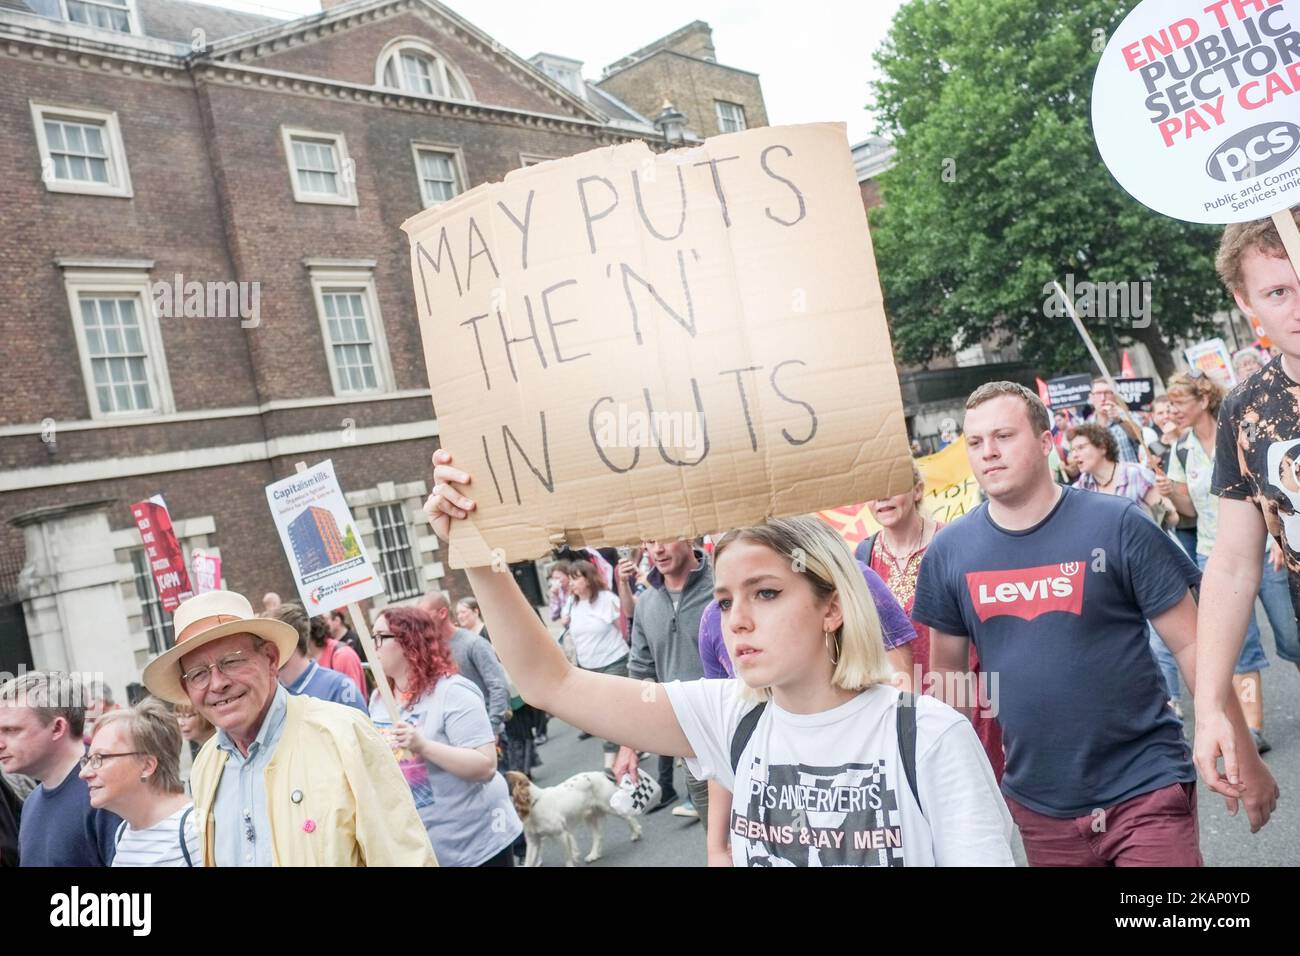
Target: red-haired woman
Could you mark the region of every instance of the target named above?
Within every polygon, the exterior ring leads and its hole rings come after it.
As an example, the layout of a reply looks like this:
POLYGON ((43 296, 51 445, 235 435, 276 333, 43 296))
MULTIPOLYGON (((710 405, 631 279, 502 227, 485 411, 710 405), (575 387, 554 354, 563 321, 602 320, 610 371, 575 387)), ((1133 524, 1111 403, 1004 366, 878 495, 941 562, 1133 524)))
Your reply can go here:
POLYGON ((447 866, 513 866, 511 847, 522 831, 505 779, 497 773, 496 741, 481 692, 472 682, 458 674, 449 645, 438 636, 434 619, 422 610, 406 607, 387 609, 375 622, 373 636, 381 662, 401 711, 394 722, 380 693, 373 694, 370 704, 371 719, 391 740, 440 864, 447 866))

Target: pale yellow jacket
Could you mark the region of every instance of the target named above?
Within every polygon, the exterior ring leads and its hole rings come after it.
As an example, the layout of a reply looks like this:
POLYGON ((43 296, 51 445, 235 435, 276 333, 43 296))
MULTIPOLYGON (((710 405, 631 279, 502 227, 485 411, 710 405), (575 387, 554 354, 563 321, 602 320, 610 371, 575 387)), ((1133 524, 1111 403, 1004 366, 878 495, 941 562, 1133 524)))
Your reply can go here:
MULTIPOLYGON (((437 866, 436 859, 407 783, 388 744, 368 720, 353 708, 290 694, 282 733, 264 773, 267 811, 271 826, 273 862, 277 866, 437 866), (297 804, 290 798, 296 791, 303 796, 297 804)), ((206 742, 195 761, 190 781, 204 866, 214 866, 214 826, 240 826, 239 820, 214 821, 212 812, 218 785, 228 754, 218 749, 215 735, 206 742)))

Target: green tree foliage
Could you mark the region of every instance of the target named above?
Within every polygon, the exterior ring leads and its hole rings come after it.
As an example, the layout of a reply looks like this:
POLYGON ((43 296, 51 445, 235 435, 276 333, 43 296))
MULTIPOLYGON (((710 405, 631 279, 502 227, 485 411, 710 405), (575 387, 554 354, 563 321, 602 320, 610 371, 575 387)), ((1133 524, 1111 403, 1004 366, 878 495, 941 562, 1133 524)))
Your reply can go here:
POLYGON ((872 212, 872 232, 896 347, 902 360, 920 363, 981 340, 1017 343, 1022 356, 1045 375, 1092 369, 1070 319, 1044 316, 1044 286, 1052 281, 1151 282, 1151 327, 1135 329, 1131 320, 1086 322, 1103 355, 1136 340, 1147 344, 1163 377, 1174 370, 1168 341, 1176 336, 1199 336, 1211 328, 1209 316, 1230 304, 1214 273, 1213 258, 1221 228, 1180 222, 1156 213, 1132 199, 1112 177, 1099 156, 1091 128, 1091 85, 1105 42, 1136 3, 1131 0, 913 0, 898 12, 887 40, 875 57, 882 77, 874 86, 880 133, 895 140, 898 164, 881 178, 882 208, 872 212))
POLYGON ((356 557, 360 555, 361 551, 356 539, 353 526, 348 525, 346 531, 343 541, 345 553, 345 557, 350 558, 356 557))

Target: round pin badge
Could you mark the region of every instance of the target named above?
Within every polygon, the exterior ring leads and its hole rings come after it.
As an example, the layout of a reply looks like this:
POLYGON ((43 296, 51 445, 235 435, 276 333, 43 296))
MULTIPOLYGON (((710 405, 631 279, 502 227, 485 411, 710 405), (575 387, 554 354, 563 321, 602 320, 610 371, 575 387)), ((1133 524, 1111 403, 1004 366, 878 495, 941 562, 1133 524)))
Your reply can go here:
POLYGON ((295 789, 291 794, 291 801, 296 804, 300 804, 303 799, 303 794, 301 790, 295 789))

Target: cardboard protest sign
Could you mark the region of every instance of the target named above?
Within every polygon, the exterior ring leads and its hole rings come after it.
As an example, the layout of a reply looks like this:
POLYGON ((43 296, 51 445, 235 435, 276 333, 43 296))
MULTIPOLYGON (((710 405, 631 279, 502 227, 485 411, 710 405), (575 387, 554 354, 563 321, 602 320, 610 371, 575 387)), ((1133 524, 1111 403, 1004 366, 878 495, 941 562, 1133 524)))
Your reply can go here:
POLYGON ((140 533, 164 612, 172 612, 193 593, 182 550, 177 539, 163 496, 156 495, 148 499, 131 505, 132 514, 140 533))
POLYGON ((383 592, 384 586, 365 553, 353 519, 337 480, 331 459, 266 487, 267 499, 304 608, 309 616, 325 613, 383 592))
POLYGON ((219 589, 221 585, 221 557, 213 555, 199 549, 194 549, 191 554, 191 563, 193 574, 194 594, 200 594, 219 589))
POLYGON ((531 559, 560 544, 583 546, 693 535, 902 491, 911 481, 900 394, 868 230, 842 124, 759 128, 657 156, 639 141, 515 171, 501 183, 480 186, 406 222, 425 353, 442 442, 471 476, 478 509, 467 521, 453 523, 448 559, 453 568, 531 559))
POLYGON ((1085 374, 1077 374, 1051 379, 1048 383, 1049 405, 1053 411, 1080 406, 1088 404, 1093 377, 1085 374))
POLYGON ((1105 47, 1093 84, 1092 119, 1097 146, 1109 170, 1129 193, 1152 209, 1174 218, 1201 223, 1232 223, 1265 218, 1300 201, 1300 0, 1213 0, 1191 4, 1184 0, 1144 0, 1124 19, 1105 47))
MULTIPOLYGON (((960 437, 939 452, 916 460, 925 484, 925 494, 919 508, 922 513, 945 524, 949 523, 977 507, 980 501, 980 489, 970 466, 965 438, 960 437)), ((881 529, 865 503, 819 511, 816 515, 852 544, 865 540, 881 529)))
POLYGON ((1149 406, 1155 395, 1154 379, 1149 377, 1115 378, 1115 382, 1120 396, 1130 409, 1149 410, 1149 406))
POLYGON ((1238 383, 1232 366, 1230 353, 1222 338, 1214 338, 1193 345, 1184 350, 1186 360, 1193 371, 1204 372, 1226 389, 1233 389, 1238 383))

